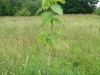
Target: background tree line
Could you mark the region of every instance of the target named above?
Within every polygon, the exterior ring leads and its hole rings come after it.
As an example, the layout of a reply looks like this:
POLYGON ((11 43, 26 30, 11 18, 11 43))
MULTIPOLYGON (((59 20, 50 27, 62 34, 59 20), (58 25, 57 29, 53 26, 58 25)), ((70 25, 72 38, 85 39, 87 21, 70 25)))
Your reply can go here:
MULTIPOLYGON (((17 15, 22 16, 35 15, 35 14, 39 8, 40 6, 41 8, 41 0, 0 0, 0 16, 7 16, 11 15, 9 16, 17 15)), ((63 5, 62 3, 61 5, 64 11, 64 14, 73 14, 71 13, 77 14, 81 13, 85 14, 86 13, 91 13, 89 14, 93 13, 94 9, 95 11, 96 5, 99 1, 100 0, 66 0, 66 3, 63 5)))

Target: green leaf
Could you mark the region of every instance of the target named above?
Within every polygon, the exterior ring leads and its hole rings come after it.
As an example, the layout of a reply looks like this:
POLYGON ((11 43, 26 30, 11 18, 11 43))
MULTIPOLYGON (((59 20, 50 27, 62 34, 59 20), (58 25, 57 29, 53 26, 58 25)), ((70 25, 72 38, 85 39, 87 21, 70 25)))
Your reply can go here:
POLYGON ((54 41, 54 35, 50 33, 48 34, 47 35, 47 39, 50 39, 53 43, 54 41))
POLYGON ((54 0, 54 2, 60 2, 64 4, 65 2, 65 0, 54 0))
POLYGON ((61 34, 61 31, 59 30, 55 30, 55 33, 60 34, 61 34))
POLYGON ((54 18, 54 20, 57 25, 61 25, 61 21, 57 18, 54 18))
POLYGON ((52 46, 53 46, 55 41, 54 36, 53 34, 49 33, 48 33, 46 37, 46 41, 47 45, 51 47, 52 46))
POLYGON ((35 15, 35 16, 42 11, 42 8, 39 8, 35 15))
POLYGON ((50 6, 51 5, 49 0, 43 0, 42 3, 42 9, 47 10, 50 6))
POLYGON ((66 17, 64 16, 62 16, 62 18, 65 22, 66 21, 66 17))
POLYGON ((42 26, 46 25, 47 24, 53 19, 54 15, 52 12, 44 12, 42 15, 42 19, 43 21, 42 26))
POLYGON ((44 5, 47 0, 42 0, 42 5, 44 5))
POLYGON ((56 4, 53 4, 51 7, 52 10, 56 13, 60 15, 63 15, 63 11, 60 5, 56 4))
POLYGON ((45 40, 46 38, 45 34, 41 33, 42 34, 38 37, 37 42, 39 43, 45 40))

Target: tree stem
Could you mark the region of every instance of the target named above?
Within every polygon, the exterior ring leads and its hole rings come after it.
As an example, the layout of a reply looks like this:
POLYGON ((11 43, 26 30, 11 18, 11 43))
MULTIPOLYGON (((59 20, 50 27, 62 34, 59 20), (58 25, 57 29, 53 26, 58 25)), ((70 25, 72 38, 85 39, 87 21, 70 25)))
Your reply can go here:
MULTIPOLYGON (((49 68, 50 64, 51 52, 53 50, 50 50, 54 48, 50 48, 49 51, 48 55, 48 59, 46 69, 46 75, 49 75, 49 68)), ((51 21, 51 33, 53 36, 53 18, 51 21)))
POLYGON ((46 70, 46 75, 49 75, 49 71, 50 61, 51 55, 51 51, 49 51, 48 56, 48 58, 46 70))
POLYGON ((51 20, 51 32, 53 35, 53 20, 51 20))

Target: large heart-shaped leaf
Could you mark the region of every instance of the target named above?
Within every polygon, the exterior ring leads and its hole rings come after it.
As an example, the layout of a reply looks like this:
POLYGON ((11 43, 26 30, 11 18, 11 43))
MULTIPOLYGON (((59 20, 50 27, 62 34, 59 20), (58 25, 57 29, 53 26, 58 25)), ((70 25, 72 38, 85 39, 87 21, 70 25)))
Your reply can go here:
POLYGON ((52 12, 45 12, 42 14, 42 18, 43 22, 42 24, 43 26, 47 24, 53 19, 54 15, 52 12))
POLYGON ((51 7, 52 10, 56 13, 60 15, 63 15, 63 11, 60 5, 56 4, 53 4, 51 7))

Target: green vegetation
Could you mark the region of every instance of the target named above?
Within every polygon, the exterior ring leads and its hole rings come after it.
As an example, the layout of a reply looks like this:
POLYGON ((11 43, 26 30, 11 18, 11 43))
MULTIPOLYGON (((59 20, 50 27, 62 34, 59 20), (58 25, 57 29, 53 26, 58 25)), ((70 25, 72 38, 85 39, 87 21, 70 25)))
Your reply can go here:
MULTIPOLYGON (((5 16, 9 15, 7 16, 11 15, 11 16, 16 14, 18 12, 23 10, 23 8, 29 9, 28 10, 32 13, 29 15, 33 16, 31 15, 35 15, 35 14, 40 7, 41 7, 42 1, 43 0, 0 0, 0 16, 5 16)), ((95 8, 97 3, 98 3, 99 0, 65 0, 65 4, 63 4, 65 5, 61 4, 64 11, 64 14, 70 14, 75 13, 73 14, 84 13, 82 14, 87 13, 92 13, 93 12, 95 8)), ((57 1, 61 1, 59 0, 54 0, 57 1)), ((26 16, 26 15, 27 14, 23 15, 26 16)))
POLYGON ((25 8, 23 8, 16 13, 15 15, 18 16, 30 16, 31 14, 31 13, 28 9, 24 7, 25 8))
POLYGON ((40 6, 41 8, 41 0, 27 0, 29 1, 25 0, 0 0, 0 16, 5 16, 9 15, 7 16, 11 15, 10 16, 14 15, 18 14, 16 15, 22 16, 26 16, 28 12, 28 15, 34 15, 35 15, 35 14, 39 8, 40 6), (29 13, 30 11, 30 14, 29 13))
POLYGON ((100 7, 98 7, 94 12, 94 14, 100 15, 100 7))
POLYGON ((77 14, 83 13, 83 14, 87 13, 85 14, 90 13, 91 14, 94 10, 96 6, 96 4, 97 4, 99 0, 65 0, 65 4, 63 5, 62 6, 63 9, 65 14, 74 14, 72 13, 77 14))
MULTIPOLYGON (((46 27, 50 26, 50 27, 47 32, 41 32, 41 33, 38 38, 37 40, 39 44, 41 41, 43 45, 44 43, 44 45, 49 47, 48 50, 49 48, 48 55, 48 59, 46 69, 46 73, 45 71, 46 75, 49 75, 49 69, 50 63, 51 59, 50 61, 52 52, 55 48, 56 44, 56 42, 57 38, 59 37, 56 38, 55 36, 55 33, 57 30, 57 28, 54 29, 54 26, 61 26, 61 21, 57 18, 55 18, 54 13, 58 14, 59 15, 63 15, 63 11, 61 7, 58 3, 58 2, 63 3, 65 3, 65 0, 51 0, 53 1, 49 0, 42 0, 42 7, 37 11, 41 10, 42 11, 43 10, 44 11, 41 15, 42 19, 42 23, 40 27, 42 28, 42 27, 46 26, 46 27), (56 24, 54 24, 55 21, 56 24), (55 41, 55 37, 56 39, 55 41)), ((58 32, 60 32, 60 29, 58 29, 58 32)), ((57 34, 59 33, 56 33, 56 35, 57 34)))
MULTIPOLYGON (((60 37, 61 39, 58 38, 59 43, 56 44, 56 49, 52 52, 51 57, 51 62, 49 70, 49 75, 100 75, 100 17, 96 15, 84 15, 78 14, 80 15, 65 15, 66 19, 65 23, 59 16, 54 16, 60 19, 63 22, 62 29, 63 27, 61 35, 57 35, 56 33, 56 37, 60 37)), ((48 48, 42 44, 38 44, 37 42, 37 38, 39 33, 44 31, 47 32, 49 27, 41 29, 37 29, 41 26, 38 26, 42 23, 40 17, 0 17, 0 75, 40 75, 39 72, 42 75, 46 75, 44 73, 46 69, 46 66, 48 58, 47 59, 48 53, 48 48)))

